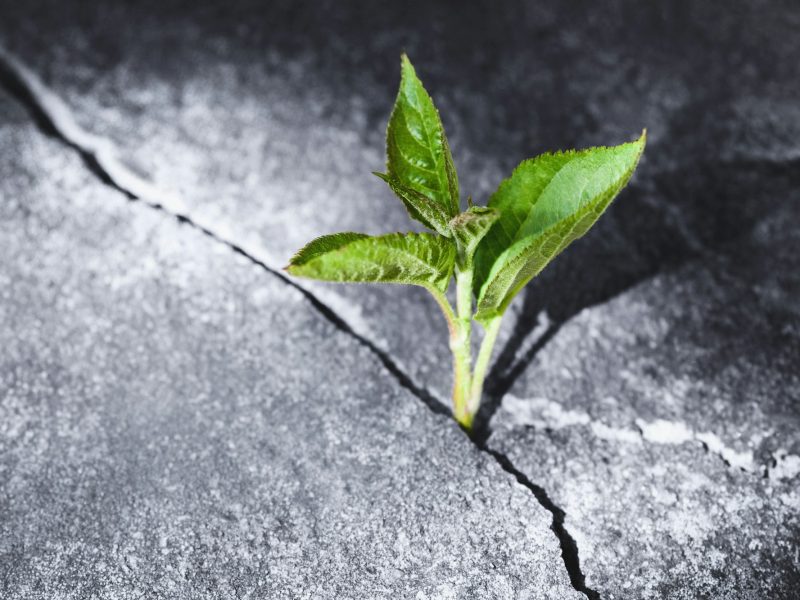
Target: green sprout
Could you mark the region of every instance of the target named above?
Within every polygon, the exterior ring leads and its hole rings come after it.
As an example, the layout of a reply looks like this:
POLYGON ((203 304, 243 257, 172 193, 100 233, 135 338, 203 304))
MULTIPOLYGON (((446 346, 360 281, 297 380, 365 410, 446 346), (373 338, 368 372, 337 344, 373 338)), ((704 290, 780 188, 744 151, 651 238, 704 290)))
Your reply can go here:
POLYGON ((440 116, 407 56, 402 55, 400 89, 387 127, 387 173, 376 173, 402 201, 410 215, 434 233, 392 233, 375 237, 357 233, 341 233, 319 237, 295 253, 286 269, 292 275, 326 281, 343 282, 416 284, 429 290, 447 318, 454 369, 452 411, 455 419, 469 431, 481 401, 483 387, 504 313, 518 292, 567 246, 587 232, 629 180, 645 147, 645 132, 635 141, 615 146, 544 154, 522 162, 491 196, 486 207, 475 206, 469 198, 467 209, 462 212, 458 178, 440 116), (477 358, 473 364, 471 340, 474 320, 485 330, 477 358), (455 277, 455 310, 447 297, 451 278, 455 277))

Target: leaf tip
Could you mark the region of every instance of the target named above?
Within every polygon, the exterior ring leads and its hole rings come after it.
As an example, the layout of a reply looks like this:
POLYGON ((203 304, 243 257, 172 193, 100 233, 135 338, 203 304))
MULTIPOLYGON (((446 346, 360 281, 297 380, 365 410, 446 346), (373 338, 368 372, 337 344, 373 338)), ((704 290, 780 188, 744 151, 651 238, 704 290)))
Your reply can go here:
POLYGON ((401 52, 401 77, 410 76, 415 77, 416 75, 415 70, 408 56, 405 52, 401 52))
POLYGON ((635 160, 637 165, 644 152, 646 146, 647 140, 647 129, 643 127, 641 134, 638 139, 634 140, 631 144, 636 150, 636 155, 635 160))

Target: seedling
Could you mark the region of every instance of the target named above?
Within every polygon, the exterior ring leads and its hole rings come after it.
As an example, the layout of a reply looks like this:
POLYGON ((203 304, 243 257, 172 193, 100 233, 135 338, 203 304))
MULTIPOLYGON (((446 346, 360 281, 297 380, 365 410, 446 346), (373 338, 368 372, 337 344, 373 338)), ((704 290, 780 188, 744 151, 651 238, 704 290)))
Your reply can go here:
POLYGON ((448 323, 454 370, 452 409, 455 419, 469 431, 480 404, 483 386, 504 313, 518 292, 569 244, 586 233, 629 180, 645 147, 645 132, 635 141, 616 146, 544 154, 522 162, 491 196, 486 207, 472 205, 471 198, 463 213, 457 175, 440 116, 406 55, 402 55, 400 88, 388 125, 386 173, 376 173, 402 201, 410 215, 434 233, 392 233, 375 237, 357 233, 340 233, 316 238, 293 256, 287 269, 290 274, 324 281, 413 284, 426 288, 441 308, 448 323), (477 357, 473 365, 471 346, 473 320, 485 330, 477 357), (455 309, 447 298, 451 279, 455 279, 455 309))

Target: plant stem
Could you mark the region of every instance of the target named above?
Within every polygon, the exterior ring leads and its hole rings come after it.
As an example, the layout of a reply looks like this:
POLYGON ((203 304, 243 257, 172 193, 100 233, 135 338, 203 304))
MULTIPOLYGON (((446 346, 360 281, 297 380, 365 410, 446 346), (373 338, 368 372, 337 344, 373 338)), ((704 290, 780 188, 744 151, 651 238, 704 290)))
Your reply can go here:
POLYGON ((480 405, 484 381, 489 367, 491 363, 491 357, 500 327, 502 321, 502 317, 497 317, 484 324, 484 335, 475 364, 473 373, 469 398, 467 408, 472 417, 476 414, 480 405))
POLYGON ((457 320, 456 335, 451 335, 450 344, 453 355, 454 366, 453 403, 453 414, 456 420, 467 430, 471 429, 473 415, 469 410, 469 402, 472 386, 472 363, 471 340, 472 312, 472 287, 473 271, 471 266, 456 271, 457 320))
POLYGON ((434 287, 427 287, 428 290, 434 298, 441 309, 446 319, 451 338, 457 325, 457 318, 448 300, 444 294, 434 287))
POLYGON ((433 288, 429 289, 444 313, 450 334, 450 346, 453 356, 453 371, 454 375, 452 399, 452 408, 453 416, 460 425, 469 431, 472 427, 474 418, 480 405, 484 382, 490 363, 493 350, 501 323, 501 316, 483 324, 485 333, 473 370, 471 342, 472 326, 472 291, 473 269, 469 266, 456 272, 456 308, 455 312, 444 294, 433 288))

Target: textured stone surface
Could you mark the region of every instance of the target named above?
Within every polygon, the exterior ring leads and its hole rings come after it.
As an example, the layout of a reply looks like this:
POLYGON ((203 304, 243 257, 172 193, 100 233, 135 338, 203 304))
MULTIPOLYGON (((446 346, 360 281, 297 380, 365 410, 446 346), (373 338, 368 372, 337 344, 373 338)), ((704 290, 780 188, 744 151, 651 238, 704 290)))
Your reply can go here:
MULTIPOLYGON (((791 598, 798 585, 798 352, 797 211, 800 182, 800 11, 794 2, 574 2, 537 6, 526 2, 412 3, 185 2, 98 3, 30 0, 0 3, 0 42, 39 75, 83 128, 110 146, 130 170, 152 181, 166 205, 277 268, 307 239, 344 228, 376 233, 409 227, 401 205, 369 172, 383 164, 383 132, 397 83, 398 53, 407 49, 442 111, 465 190, 481 202, 520 159, 551 148, 620 142, 648 127, 649 147, 635 180, 594 230, 555 262, 514 306, 488 388, 494 400, 504 399, 491 442, 564 510, 589 584, 605 598, 791 598), (560 330, 537 354, 543 309, 560 330)), ((4 102, 0 156, 2 323, 3 393, 0 426, 4 471, 0 472, 3 585, 24 598, 40 578, 47 597, 68 597, 69 582, 85 585, 78 595, 120 596, 137 587, 173 598, 172 584, 190 596, 296 596, 497 597, 568 593, 545 513, 442 420, 428 415, 363 349, 310 312, 298 295, 245 264, 235 265, 227 248, 134 205, 124 205, 57 145, 14 128, 29 127, 29 116, 4 102), (463 508, 464 521, 453 521, 453 504, 463 508), (301 357, 315 368, 292 371, 301 357)), ((313 291, 422 386, 444 399, 449 388, 449 361, 443 321, 422 290, 312 285, 313 291)))
POLYGON ((794 598, 800 585, 797 545, 800 535, 800 273, 799 201, 761 222, 754 232, 722 253, 640 285, 600 307, 588 309, 567 323, 540 353, 512 389, 495 418, 490 446, 505 453, 529 478, 543 486, 568 516, 567 526, 577 541, 588 584, 606 598, 794 598))
MULTIPOLYGON (((746 230, 753 215, 775 200, 774 191, 800 184, 796 170, 780 162, 797 156, 800 121, 796 99, 800 80, 797 6, 776 3, 678 2, 666 7, 627 2, 534 6, 524 2, 384 5, 277 2, 235 2, 223 8, 180 1, 138 3, 136 8, 78 2, 67 11, 51 2, 26 2, 6 9, 0 27, 1 39, 65 99, 85 129, 113 140, 130 166, 182 198, 190 217, 276 266, 282 266, 294 250, 314 236, 340 230, 379 232, 408 229, 409 223, 399 202, 369 173, 383 165, 383 132, 397 84, 399 51, 408 50, 442 110, 462 178, 462 189, 481 202, 520 159, 551 148, 624 141, 648 126, 650 146, 635 183, 592 234, 548 270, 516 308, 523 314, 518 327, 506 324, 502 364, 513 363, 543 308, 557 322, 704 248, 746 230)), ((310 285, 357 330, 385 349, 418 383, 447 398, 450 368, 443 319, 423 290, 310 285)))
POLYGON ((1 95, 0 138, 5 148, 0 170, 0 323, 0 588, 3 599, 134 598, 580 598, 571 587, 550 525, 551 515, 486 454, 481 454, 449 420, 433 414, 416 398, 399 387, 370 352, 322 318, 297 291, 197 231, 139 203, 133 203, 97 181, 72 151, 38 133, 24 110, 1 95))
POLYGON ((764 479, 737 469, 726 469, 718 457, 706 453, 698 443, 662 445, 614 436, 593 426, 580 424, 549 431, 519 427, 492 437, 492 447, 504 451, 527 476, 547 488, 552 499, 567 513, 565 524, 577 543, 587 586, 600 593, 600 598, 611 600, 630 598, 684 600, 704 598, 731 600, 769 598, 775 600, 794 600, 800 583, 796 543, 800 534, 800 497, 796 477, 792 483, 764 479))

